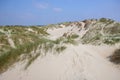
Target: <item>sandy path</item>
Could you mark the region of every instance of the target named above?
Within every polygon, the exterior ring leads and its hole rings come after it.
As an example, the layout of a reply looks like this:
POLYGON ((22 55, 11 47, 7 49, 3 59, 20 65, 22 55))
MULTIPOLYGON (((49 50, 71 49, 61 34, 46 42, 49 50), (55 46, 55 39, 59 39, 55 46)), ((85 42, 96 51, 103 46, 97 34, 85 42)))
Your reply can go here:
POLYGON ((69 45, 69 46, 64 52, 59 55, 54 55, 50 53, 48 53, 45 57, 36 59, 34 63, 27 69, 29 70, 24 71, 23 72, 19 66, 18 68, 18 64, 14 69, 12 69, 6 72, 1 75, 0 76, 0 80, 120 80, 120 71, 111 64, 105 57, 106 56, 108 56, 108 54, 104 56, 103 54, 106 52, 113 53, 111 52, 115 49, 107 46, 101 47, 103 46, 98 47, 87 45, 81 45, 77 46, 69 45))
POLYGON ((71 27, 66 27, 62 28, 52 29, 48 29, 47 31, 50 35, 50 39, 56 39, 62 36, 63 36, 64 33, 71 32, 69 31, 73 28, 71 27))

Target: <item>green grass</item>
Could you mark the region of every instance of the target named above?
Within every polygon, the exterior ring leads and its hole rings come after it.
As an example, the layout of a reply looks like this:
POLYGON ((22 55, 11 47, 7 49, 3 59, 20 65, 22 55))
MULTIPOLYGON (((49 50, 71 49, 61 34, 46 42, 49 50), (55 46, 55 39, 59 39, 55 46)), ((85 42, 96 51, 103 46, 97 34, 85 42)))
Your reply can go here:
POLYGON ((61 37, 52 42, 56 43, 54 44, 59 44, 65 40, 63 39, 65 38, 61 37))
POLYGON ((15 48, 11 48, 9 51, 5 52, 4 53, 0 55, 0 73, 5 72, 8 68, 9 70, 9 67, 20 60, 20 55, 24 55, 25 56, 24 59, 21 60, 25 60, 27 59, 28 61, 25 68, 26 70, 30 65, 37 57, 41 55, 42 54, 41 53, 40 53, 36 53, 36 51, 39 45, 40 45, 42 46, 38 49, 43 50, 44 53, 42 53, 43 54, 45 54, 49 51, 52 51, 53 49, 54 53, 58 52, 59 53, 67 48, 64 46, 59 46, 58 41, 60 40, 53 41, 45 38, 41 38, 37 41, 33 42, 29 42, 29 41, 23 44, 24 45, 19 45, 15 48), (56 44, 58 47, 54 49, 53 48, 56 44), (31 53, 31 52, 34 51, 34 55, 33 57, 31 53), (30 56, 31 54, 31 57, 28 56, 30 56))
POLYGON ((75 39, 79 37, 80 36, 76 34, 72 34, 70 37, 73 39, 75 39))
POLYGON ((64 46, 60 46, 56 47, 56 52, 60 53, 61 52, 65 50, 67 48, 64 46))
POLYGON ((89 31, 82 37, 81 41, 84 45, 85 44, 99 45, 102 44, 113 45, 120 42, 120 36, 119 38, 120 34, 120 23, 118 23, 110 19, 102 18, 96 22, 94 26, 94 24, 91 24, 90 28, 89 26, 89 31))
POLYGON ((4 72, 5 71, 13 64, 19 60, 19 56, 22 54, 29 54, 33 49, 37 47, 39 43, 37 42, 35 43, 27 43, 18 47, 14 49, 15 48, 11 48, 10 51, 6 52, 1 55, 0 56, 0 73, 4 72))
MULTIPOLYGON (((1 45, 0 46, 0 73, 5 72, 8 68, 9 70, 9 67, 20 60, 20 57, 22 54, 26 56, 30 56, 29 55, 31 52, 36 50, 38 46, 42 44, 47 42, 48 40, 44 38, 43 37, 49 34, 44 30, 45 29, 34 27, 35 28, 31 27, 22 27, 18 26, 20 27, 12 26, 6 26, 4 27, 0 27, 0 29, 1 29, 6 32, 8 32, 9 29, 10 32, 11 36, 10 36, 13 41, 15 44, 16 48, 14 48, 10 47, 9 43, 8 42, 6 34, 3 34, 1 31, 0 36, 0 44, 3 44, 1 45), (35 32, 38 32, 36 33, 29 32, 27 29, 29 28, 33 28, 35 32), (21 39, 21 43, 22 43, 21 45, 19 39, 21 39)), ((29 60, 28 63, 32 62, 33 59, 27 59, 29 60)), ((35 58, 34 59, 37 57, 32 56, 31 58, 35 58)))
POLYGON ((7 38, 7 36, 5 35, 0 35, 0 44, 4 44, 9 45, 7 38))
POLYGON ((36 34, 48 35, 48 34, 45 30, 45 29, 41 27, 37 27, 33 26, 31 27, 29 27, 38 33, 36 34))
POLYGON ((24 69, 26 70, 32 63, 33 62, 40 56, 40 53, 37 54, 33 57, 30 58, 27 63, 24 69))
POLYGON ((105 44, 111 44, 109 45, 115 44, 120 42, 120 35, 111 35, 107 36, 103 36, 105 37, 103 41, 105 44))
POLYGON ((77 43, 75 39, 79 37, 78 35, 74 34, 72 35, 71 35, 65 38, 63 43, 71 44, 76 45, 77 43))

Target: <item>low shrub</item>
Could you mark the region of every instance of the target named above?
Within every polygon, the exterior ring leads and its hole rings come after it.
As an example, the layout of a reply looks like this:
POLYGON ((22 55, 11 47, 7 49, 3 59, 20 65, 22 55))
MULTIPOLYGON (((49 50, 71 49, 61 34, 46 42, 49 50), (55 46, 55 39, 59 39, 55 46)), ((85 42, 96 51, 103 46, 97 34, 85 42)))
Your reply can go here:
POLYGON ((118 49, 114 51, 116 52, 112 53, 114 54, 110 56, 110 61, 116 64, 120 64, 120 49, 118 49))

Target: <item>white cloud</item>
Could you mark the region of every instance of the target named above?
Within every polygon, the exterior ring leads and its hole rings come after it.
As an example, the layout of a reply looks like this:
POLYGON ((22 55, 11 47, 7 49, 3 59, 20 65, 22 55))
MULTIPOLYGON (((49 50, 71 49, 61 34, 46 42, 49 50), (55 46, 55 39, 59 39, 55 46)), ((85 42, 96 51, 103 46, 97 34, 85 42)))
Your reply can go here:
POLYGON ((55 12, 62 12, 63 11, 62 8, 56 7, 52 7, 51 4, 49 4, 45 2, 36 2, 35 5, 36 8, 39 9, 46 9, 53 10, 55 12))
POLYGON ((56 12, 60 12, 63 11, 62 8, 54 8, 52 9, 56 12))
POLYGON ((40 9, 44 9, 48 8, 48 3, 36 3, 35 6, 40 9))

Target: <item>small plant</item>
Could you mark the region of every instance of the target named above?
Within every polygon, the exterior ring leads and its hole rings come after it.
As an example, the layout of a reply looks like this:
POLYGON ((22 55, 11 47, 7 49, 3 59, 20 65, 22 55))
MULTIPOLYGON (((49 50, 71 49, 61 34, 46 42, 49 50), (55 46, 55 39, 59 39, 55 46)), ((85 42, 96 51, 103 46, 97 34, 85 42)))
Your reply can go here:
POLYGON ((64 38, 61 37, 52 42, 56 43, 54 44, 60 44, 63 40, 64 42, 64 38))
POLYGON ((74 39, 79 37, 79 35, 75 34, 71 35, 70 37, 74 39))
POLYGON ((56 50, 58 53, 59 53, 65 50, 67 48, 64 46, 59 46, 61 47, 57 47, 56 50))
POLYGON ((120 49, 118 49, 114 51, 116 52, 112 53, 114 54, 110 56, 110 61, 116 64, 120 64, 120 49))
POLYGON ((107 22, 107 19, 106 18, 102 18, 98 21, 103 22, 107 22))

